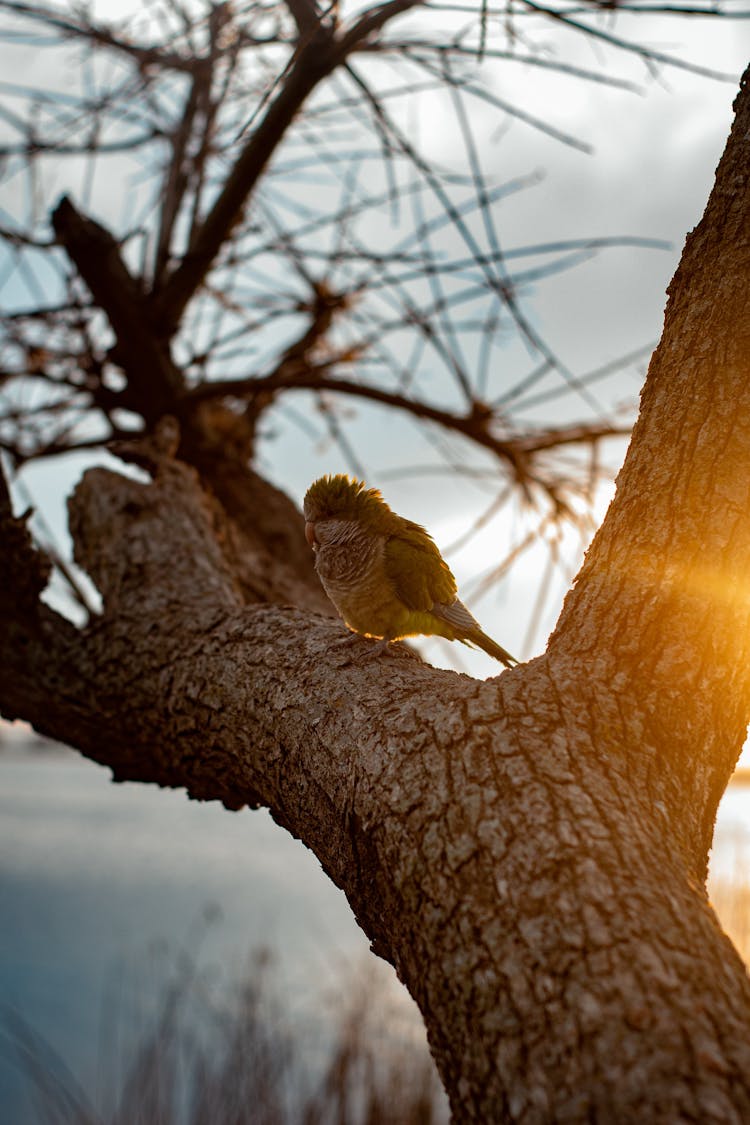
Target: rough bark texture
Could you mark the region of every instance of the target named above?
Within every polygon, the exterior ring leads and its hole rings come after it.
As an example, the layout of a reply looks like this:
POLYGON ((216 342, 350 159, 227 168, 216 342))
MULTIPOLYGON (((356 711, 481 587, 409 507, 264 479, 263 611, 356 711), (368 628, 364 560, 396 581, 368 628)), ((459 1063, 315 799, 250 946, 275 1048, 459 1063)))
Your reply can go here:
POLYGON ((703 878, 718 803, 732 772, 750 715, 750 664, 747 647, 750 624, 750 471, 750 125, 750 69, 736 102, 737 115, 703 219, 687 240, 680 266, 670 286, 663 338, 652 359, 630 448, 619 478, 616 498, 568 598, 548 651, 555 661, 577 664, 576 680, 581 688, 580 667, 586 667, 586 704, 617 745, 630 747, 631 768, 697 875, 703 878))
MULTIPOLYGON (((750 591, 743 585, 750 568, 750 312, 750 94, 746 79, 735 125, 705 217, 689 241, 670 293, 664 337, 650 367, 641 416, 610 513, 596 538, 545 655, 486 683, 423 666, 406 655, 362 664, 333 643, 342 626, 302 609, 280 606, 271 571, 252 584, 239 565, 229 502, 160 443, 144 455, 154 480, 143 484, 100 469, 87 473, 70 504, 77 558, 104 594, 104 613, 85 630, 73 629, 27 593, 39 590, 43 569, 17 519, 5 539, 4 576, 27 594, 2 602, 8 625, 0 637, 1 708, 111 766, 115 776, 183 786, 196 797, 268 806, 276 819, 313 849, 334 881, 344 889, 375 950, 393 963, 423 1013, 457 1122, 739 1123, 750 1121, 750 982, 705 898, 704 873, 716 807, 741 746, 750 711, 750 591)), ((308 607, 305 579, 298 577, 298 603, 308 607)))

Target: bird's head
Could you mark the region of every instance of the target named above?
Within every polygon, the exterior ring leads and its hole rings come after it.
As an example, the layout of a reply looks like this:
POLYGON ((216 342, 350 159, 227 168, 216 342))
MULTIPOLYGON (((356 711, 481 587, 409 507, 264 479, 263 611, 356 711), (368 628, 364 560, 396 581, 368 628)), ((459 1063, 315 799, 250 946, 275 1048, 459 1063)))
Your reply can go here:
POLYGON ((382 497, 380 491, 374 488, 368 489, 363 482, 344 474, 322 476, 308 488, 304 500, 305 534, 308 542, 313 549, 340 539, 346 532, 346 525, 357 524, 375 533, 386 530, 393 513, 382 497))

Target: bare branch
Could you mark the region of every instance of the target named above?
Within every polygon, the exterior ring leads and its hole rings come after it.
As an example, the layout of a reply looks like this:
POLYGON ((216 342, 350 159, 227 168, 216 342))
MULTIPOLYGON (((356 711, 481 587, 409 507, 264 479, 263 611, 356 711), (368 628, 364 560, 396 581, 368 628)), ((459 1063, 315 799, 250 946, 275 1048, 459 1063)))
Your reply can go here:
POLYGON ((183 378, 172 362, 167 349, 158 339, 140 288, 126 267, 114 238, 103 226, 81 215, 69 199, 64 196, 53 213, 53 223, 57 237, 75 264, 97 303, 106 313, 118 342, 113 357, 126 370, 137 406, 149 420, 154 421, 173 407, 175 396, 182 390, 183 378))
POLYGON ((271 104, 227 178, 220 194, 209 214, 196 231, 182 262, 152 300, 153 315, 170 332, 174 331, 186 305, 207 273, 225 240, 238 221, 253 189, 280 140, 304 101, 319 82, 337 65, 338 57, 334 50, 323 51, 317 41, 315 46, 304 49, 298 55, 279 94, 271 104))
POLYGON ((223 243, 238 220, 260 176, 299 109, 316 86, 335 69, 358 44, 383 27, 390 19, 416 5, 423 0, 390 0, 390 2, 366 13, 338 40, 320 24, 314 38, 302 42, 287 73, 280 91, 272 101, 224 183, 222 190, 209 214, 197 230, 182 262, 155 297, 154 308, 157 318, 174 329, 185 307, 210 268, 223 243))
POLYGON ((80 21, 66 17, 58 10, 41 6, 0 0, 0 10, 35 20, 61 32, 63 36, 79 39, 87 44, 92 43, 121 52, 131 57, 143 68, 150 65, 190 73, 201 61, 150 46, 142 46, 116 34, 108 27, 94 23, 88 16, 80 21))
POLYGON ((496 427, 504 422, 482 403, 474 402, 471 411, 465 415, 437 408, 429 403, 393 391, 329 375, 327 370, 341 359, 333 359, 330 363, 311 366, 306 363, 282 364, 277 372, 265 377, 204 383, 187 393, 185 402, 201 402, 230 395, 239 398, 266 400, 268 396, 293 389, 345 394, 395 408, 420 419, 435 423, 447 430, 458 433, 491 452, 510 467, 519 480, 535 479, 529 465, 535 454, 554 449, 559 445, 588 444, 608 438, 626 436, 630 431, 630 425, 617 425, 605 422, 551 428, 522 435, 497 434, 496 427))
POLYGON ((572 18, 571 15, 539 3, 534 0, 520 0, 521 5, 531 11, 563 24, 592 38, 638 56, 648 63, 666 65, 687 71, 707 78, 734 83, 737 79, 737 75, 692 63, 673 55, 658 51, 641 44, 632 43, 614 34, 572 18))

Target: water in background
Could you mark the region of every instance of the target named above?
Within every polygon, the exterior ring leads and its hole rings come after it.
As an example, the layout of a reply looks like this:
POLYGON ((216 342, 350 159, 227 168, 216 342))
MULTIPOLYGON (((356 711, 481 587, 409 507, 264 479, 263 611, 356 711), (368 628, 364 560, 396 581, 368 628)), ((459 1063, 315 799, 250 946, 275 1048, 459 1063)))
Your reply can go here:
MULTIPOLYGON (((340 987, 342 969, 354 971, 369 949, 345 899, 324 874, 313 854, 273 823, 266 811, 227 812, 219 803, 192 802, 181 792, 132 783, 112 785, 109 771, 63 749, 29 750, 19 744, 0 750, 0 1023, 9 1010, 18 1012, 62 1057, 86 1090, 94 1087, 100 1067, 95 1048, 106 1016, 103 1012, 124 973, 136 977, 149 947, 192 948, 200 941, 200 961, 239 979, 251 949, 273 948, 277 965, 273 982, 293 1004, 321 1005, 314 995, 328 984, 340 987), (222 916, 206 926, 205 913, 222 916)), ((4 1125, 23 1125, 33 1119, 27 1101, 29 1084, 0 1036, 0 1119, 4 1125)))
MULTIPOLYGON (((276 826, 265 811, 230 813, 216 803, 190 802, 184 793, 132 783, 112 785, 109 771, 62 749, 31 749, 17 741, 0 749, 0 1019, 15 1010, 58 1051, 85 1089, 93 1089, 102 1074, 96 1051, 116 980, 158 940, 175 949, 202 940, 200 960, 238 977, 251 948, 271 947, 277 956, 276 984, 290 1005, 320 1007, 316 994, 328 984, 341 987, 342 969, 354 971, 369 949, 344 897, 328 880, 312 853, 276 826), (205 927, 203 914, 218 907, 222 922, 205 927)), ((721 807, 711 868, 721 877, 735 877, 750 855, 750 788, 731 787, 721 807)), ((29 1084, 0 1037, 0 1102, 3 1125, 23 1125, 34 1119, 29 1102, 29 1084)))

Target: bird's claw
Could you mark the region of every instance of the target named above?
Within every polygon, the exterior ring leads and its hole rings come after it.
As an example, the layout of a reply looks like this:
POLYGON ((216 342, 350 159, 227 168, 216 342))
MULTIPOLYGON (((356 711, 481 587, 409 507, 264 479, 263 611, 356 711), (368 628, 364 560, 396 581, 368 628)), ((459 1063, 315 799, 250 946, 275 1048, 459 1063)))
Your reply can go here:
POLYGON ((393 643, 388 637, 376 639, 351 631, 343 637, 332 643, 338 648, 350 648, 359 642, 363 642, 361 651, 352 656, 352 661, 367 661, 385 655, 390 657, 405 656, 422 662, 421 657, 413 650, 406 645, 393 643))
POLYGON ((352 631, 348 631, 344 636, 332 642, 332 646, 342 648, 351 647, 359 641, 363 641, 367 639, 362 635, 352 631))
POLYGON ((384 638, 378 640, 373 644, 373 639, 350 630, 344 637, 332 643, 339 648, 351 648, 359 642, 362 646, 362 651, 357 653, 352 659, 361 660, 368 660, 386 653, 392 653, 388 639, 384 638))

